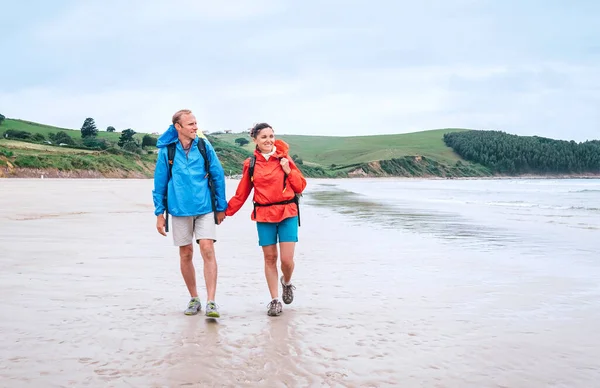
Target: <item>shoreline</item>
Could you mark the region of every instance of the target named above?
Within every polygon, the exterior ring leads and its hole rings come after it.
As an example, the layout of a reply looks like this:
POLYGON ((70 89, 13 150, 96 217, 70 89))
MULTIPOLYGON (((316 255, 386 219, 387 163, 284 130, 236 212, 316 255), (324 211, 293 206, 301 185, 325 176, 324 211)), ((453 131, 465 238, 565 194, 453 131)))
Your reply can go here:
MULTIPOLYGON (((141 172, 135 171, 116 170, 104 173, 96 170, 79 170, 63 171, 56 169, 44 169, 10 168, 5 167, 0 169, 0 178, 9 179, 102 179, 152 179, 152 176, 148 176, 141 172)), ((600 179, 600 173, 596 174, 550 174, 540 175, 536 174, 506 175, 469 176, 457 177, 449 177, 432 175, 420 176, 368 176, 326 177, 306 177, 312 179, 326 179, 330 180, 347 179, 403 179, 414 180, 418 179, 437 180, 469 180, 534 179, 600 179)), ((226 176, 226 179, 239 180, 239 176, 226 176)))

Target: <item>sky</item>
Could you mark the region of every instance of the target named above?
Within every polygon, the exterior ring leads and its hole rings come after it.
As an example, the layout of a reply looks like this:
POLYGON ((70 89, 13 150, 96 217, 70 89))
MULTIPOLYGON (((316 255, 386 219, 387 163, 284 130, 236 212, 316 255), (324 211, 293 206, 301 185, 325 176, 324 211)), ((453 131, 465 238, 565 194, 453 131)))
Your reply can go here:
POLYGON ((600 2, 593 0, 369 0, 229 0, 225 2, 197 0, 2 1, 0 32, 0 113, 10 118, 19 118, 78 130, 87 116, 94 118, 100 131, 109 126, 149 133, 166 131, 175 110, 192 109, 202 130, 242 132, 258 122, 268 122, 278 134, 349 136, 401 133, 440 128, 494 129, 520 135, 534 135, 578 141, 600 138, 600 10, 600 2))

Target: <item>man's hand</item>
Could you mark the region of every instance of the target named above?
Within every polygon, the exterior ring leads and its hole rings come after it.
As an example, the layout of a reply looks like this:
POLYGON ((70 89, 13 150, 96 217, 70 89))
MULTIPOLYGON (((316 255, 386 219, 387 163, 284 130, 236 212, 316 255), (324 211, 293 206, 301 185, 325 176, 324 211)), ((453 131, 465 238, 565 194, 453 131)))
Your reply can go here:
POLYGON ((218 212, 216 213, 217 219, 217 223, 218 225, 221 224, 226 217, 225 212, 218 212))
POLYGON ((166 223, 165 218, 163 214, 161 214, 157 216, 157 220, 156 227, 159 233, 164 236, 167 236, 165 229, 166 223))
POLYGON ((288 159, 286 158, 281 158, 280 163, 280 164, 282 168, 286 174, 290 174, 291 170, 288 159))

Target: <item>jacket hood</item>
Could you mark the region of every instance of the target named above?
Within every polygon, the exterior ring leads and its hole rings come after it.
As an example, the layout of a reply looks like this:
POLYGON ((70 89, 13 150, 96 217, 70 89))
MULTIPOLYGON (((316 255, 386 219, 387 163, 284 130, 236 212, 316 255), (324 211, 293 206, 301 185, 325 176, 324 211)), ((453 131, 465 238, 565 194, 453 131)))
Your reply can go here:
POLYGON ((167 146, 167 145, 178 141, 178 133, 174 125, 170 125, 168 129, 158 138, 157 143, 157 148, 162 148, 167 146))
MULTIPOLYGON (((288 158, 289 146, 287 143, 282 140, 278 139, 274 141, 274 145, 276 148, 275 154, 273 156, 280 158, 284 157, 288 158)), ((255 154, 260 155, 261 155, 261 152, 257 149, 255 149, 255 154)))

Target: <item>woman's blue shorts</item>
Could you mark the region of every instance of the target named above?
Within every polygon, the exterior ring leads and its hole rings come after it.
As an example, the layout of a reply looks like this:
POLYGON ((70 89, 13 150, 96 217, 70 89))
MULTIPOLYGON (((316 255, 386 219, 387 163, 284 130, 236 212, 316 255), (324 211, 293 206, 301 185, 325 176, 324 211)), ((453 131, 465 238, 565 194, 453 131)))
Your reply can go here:
POLYGON ((298 217, 294 216, 283 220, 277 223, 261 222, 257 222, 257 227, 259 242, 259 246, 264 246, 273 245, 278 242, 298 242, 298 217))

